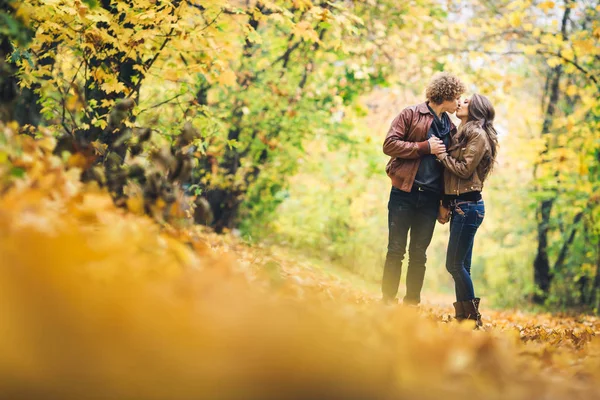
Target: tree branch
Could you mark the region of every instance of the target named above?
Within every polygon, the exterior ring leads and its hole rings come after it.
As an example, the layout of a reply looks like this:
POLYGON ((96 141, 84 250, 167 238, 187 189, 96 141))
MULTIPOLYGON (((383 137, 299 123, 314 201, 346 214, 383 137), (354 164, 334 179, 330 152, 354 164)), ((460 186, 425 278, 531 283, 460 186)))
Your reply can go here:
POLYGON ((555 56, 572 65, 581 72, 589 79, 593 81, 597 86, 598 84, 598 79, 588 71, 575 61, 568 58, 564 56, 559 52, 556 53, 548 51, 538 50, 537 53, 543 55, 543 54, 555 56))
MULTIPOLYGON (((584 74, 586 78, 592 81, 600 89, 599 79, 575 61, 568 58, 564 56, 559 52, 553 52, 545 50, 537 50, 535 54, 542 55, 549 55, 557 57, 564 61, 564 62, 573 65, 577 69, 584 74)), ((459 49, 453 49, 448 48, 440 50, 445 54, 470 53, 477 53, 489 55, 497 55, 501 56, 516 55, 527 55, 522 51, 508 51, 504 52, 486 51, 481 50, 459 49)))
POLYGON ((202 31, 206 29, 212 25, 220 16, 224 11, 222 9, 215 17, 215 18, 204 26, 201 30, 202 31))
POLYGON ((147 111, 151 109, 153 109, 177 99, 182 96, 184 95, 182 94, 177 94, 177 95, 161 102, 146 108, 138 112, 138 115, 142 114, 142 113, 147 111))
POLYGON ((568 238, 563 244, 559 253, 559 255, 554 265, 553 274, 561 271, 564 265, 567 255, 569 248, 573 242, 575 237, 576 232, 578 228, 577 225, 581 220, 584 215, 585 209, 576 214, 571 225, 573 226, 568 238))

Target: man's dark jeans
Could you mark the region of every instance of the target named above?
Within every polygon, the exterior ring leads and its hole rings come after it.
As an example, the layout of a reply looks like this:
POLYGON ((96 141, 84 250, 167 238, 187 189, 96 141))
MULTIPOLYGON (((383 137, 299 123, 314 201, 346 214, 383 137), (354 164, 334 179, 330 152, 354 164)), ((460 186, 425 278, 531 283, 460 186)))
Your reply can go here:
POLYGON ((471 300, 475 298, 473 285, 471 277, 471 260, 475 234, 483 221, 485 213, 485 207, 482 199, 477 202, 471 201, 458 201, 453 208, 450 226, 450 235, 446 260, 446 267, 455 281, 456 301, 464 301, 471 300))
POLYGON ((397 295, 402 269, 402 262, 405 254, 408 235, 410 230, 409 262, 407 271, 405 303, 414 304, 420 304, 420 295, 424 280, 426 259, 426 251, 431 241, 437 218, 440 198, 440 194, 429 191, 424 191, 414 188, 410 193, 404 192, 392 186, 388 207, 388 224, 389 232, 388 247, 382 283, 383 300, 393 300, 397 295))

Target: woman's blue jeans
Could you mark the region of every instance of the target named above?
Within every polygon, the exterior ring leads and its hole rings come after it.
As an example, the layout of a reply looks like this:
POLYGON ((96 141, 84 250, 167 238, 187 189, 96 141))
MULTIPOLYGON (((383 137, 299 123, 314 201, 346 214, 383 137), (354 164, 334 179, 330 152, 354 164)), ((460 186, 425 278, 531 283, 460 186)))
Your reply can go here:
POLYGON ((464 301, 471 300, 475 298, 473 285, 471 277, 471 265, 472 253, 475 235, 484 218, 485 212, 484 200, 479 200, 478 202, 470 201, 457 201, 452 210, 450 229, 450 235, 446 259, 446 267, 448 271, 452 276, 455 282, 456 297, 457 301, 464 301))

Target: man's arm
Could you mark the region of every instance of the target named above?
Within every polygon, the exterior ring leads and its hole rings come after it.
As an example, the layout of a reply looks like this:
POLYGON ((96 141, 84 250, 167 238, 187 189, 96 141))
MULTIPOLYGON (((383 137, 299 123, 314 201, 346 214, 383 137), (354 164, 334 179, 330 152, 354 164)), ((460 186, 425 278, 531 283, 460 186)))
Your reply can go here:
POLYGON ((405 140, 407 133, 410 128, 410 124, 413 114, 416 111, 406 108, 394 119, 386 136, 383 146, 383 151, 387 156, 408 159, 416 159, 431 153, 429 141, 415 142, 410 142, 405 140))

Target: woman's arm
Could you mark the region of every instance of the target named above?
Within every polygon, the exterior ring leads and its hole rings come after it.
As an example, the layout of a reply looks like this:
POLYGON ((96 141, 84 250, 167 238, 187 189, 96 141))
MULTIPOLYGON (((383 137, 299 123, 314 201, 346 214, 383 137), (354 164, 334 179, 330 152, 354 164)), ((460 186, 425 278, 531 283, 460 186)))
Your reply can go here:
POLYGON ((446 168, 454 174, 461 178, 466 179, 471 177, 484 155, 485 151, 486 140, 482 131, 476 132, 469 138, 464 151, 464 161, 459 161, 446 153, 442 153, 437 156, 444 166, 446 168))

